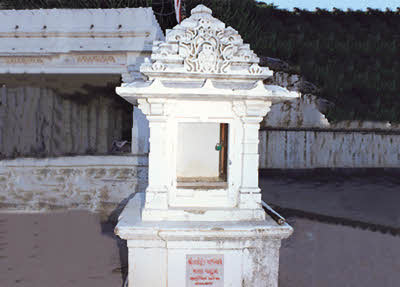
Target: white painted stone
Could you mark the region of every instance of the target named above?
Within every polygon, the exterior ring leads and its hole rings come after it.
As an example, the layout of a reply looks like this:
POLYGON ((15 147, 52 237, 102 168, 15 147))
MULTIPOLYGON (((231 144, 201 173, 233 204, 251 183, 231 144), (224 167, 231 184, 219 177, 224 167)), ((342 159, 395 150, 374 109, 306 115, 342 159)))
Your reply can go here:
POLYGON ((145 287, 178 286, 193 286, 192 282, 187 273, 187 260, 191 255, 223 257, 223 284, 209 286, 263 286, 276 287, 278 283, 278 264, 280 241, 292 233, 291 227, 286 224, 280 226, 263 211, 258 180, 259 155, 258 151, 260 123, 270 108, 270 104, 299 97, 299 93, 263 85, 263 80, 273 75, 269 69, 258 66, 259 59, 242 40, 238 32, 211 16, 211 10, 200 4, 192 10, 192 15, 167 32, 165 42, 154 42, 151 60, 147 59, 140 69, 147 79, 117 86, 117 93, 132 104, 137 103, 149 121, 150 133, 149 172, 149 184, 145 193, 139 193, 128 203, 120 217, 115 233, 128 241, 129 257, 128 285, 145 287), (227 179, 201 181, 214 175, 217 159, 213 151, 221 123, 228 125, 227 179), (184 186, 178 177, 195 178, 189 185, 184 186), (186 144, 191 146, 185 150, 186 144))
POLYGON ((132 135, 131 150, 133 154, 147 154, 149 151, 149 138, 150 136, 149 123, 142 111, 136 106, 134 106, 133 113, 133 120, 132 135))
POLYGON ((13 160, 0 160, 0 197, 1 207, 11 210, 19 210, 42 211, 56 209, 82 208, 94 211, 111 211, 134 192, 144 189, 147 182, 147 158, 134 156, 77 156, 73 157, 64 157, 37 159, 29 158, 20 158, 13 160))
POLYGON ((114 232, 128 242, 129 261, 128 286, 158 287, 163 286, 191 286, 186 284, 186 259, 188 255, 210 255, 224 255, 224 286, 239 287, 257 287, 261 286, 278 287, 279 250, 281 240, 288 237, 292 232, 292 228, 287 224, 279 225, 269 217, 263 221, 234 222, 230 221, 209 222, 189 221, 182 222, 160 221, 151 221, 147 222, 141 220, 141 210, 145 202, 145 193, 137 193, 134 198, 130 200, 119 218, 119 222, 114 232))
POLYGON ((146 207, 143 212, 143 220, 220 220, 220 216, 236 220, 264 219, 264 213, 261 207, 258 184, 258 134, 259 124, 272 103, 299 97, 299 93, 272 86, 264 86, 262 80, 272 75, 271 71, 258 65, 258 58, 241 39, 237 32, 211 16, 209 10, 193 10, 194 14, 173 29, 166 32, 166 42, 155 42, 151 58, 155 62, 146 61, 141 67, 141 72, 148 77, 148 81, 138 81, 116 88, 117 93, 132 104, 139 103, 139 107, 149 120, 150 131, 149 184, 147 191, 146 207), (229 123, 228 173, 227 188, 210 190, 188 189, 181 190, 177 184, 178 124, 187 122, 200 123, 229 123), (184 208, 203 208, 214 207, 206 212, 186 212, 184 208))

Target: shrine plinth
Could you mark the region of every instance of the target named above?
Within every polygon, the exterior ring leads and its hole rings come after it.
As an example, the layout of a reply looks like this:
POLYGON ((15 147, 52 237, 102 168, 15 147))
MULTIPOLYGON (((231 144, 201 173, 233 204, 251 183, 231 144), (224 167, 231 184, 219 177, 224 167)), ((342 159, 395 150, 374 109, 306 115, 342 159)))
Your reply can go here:
POLYGON ((165 42, 154 41, 151 59, 140 66, 144 80, 122 85, 116 89, 117 93, 132 104, 137 103, 149 121, 150 141, 148 186, 145 192, 138 193, 130 201, 121 215, 115 232, 122 238, 128 240, 129 256, 129 286, 277 286, 280 241, 292 234, 292 228, 285 223, 280 226, 263 210, 260 189, 258 185, 258 135, 260 123, 269 110, 272 103, 296 98, 300 95, 275 86, 265 86, 262 81, 272 76, 272 71, 258 65, 259 59, 242 40, 238 32, 211 16, 211 10, 200 4, 192 12, 192 16, 167 32, 165 42))

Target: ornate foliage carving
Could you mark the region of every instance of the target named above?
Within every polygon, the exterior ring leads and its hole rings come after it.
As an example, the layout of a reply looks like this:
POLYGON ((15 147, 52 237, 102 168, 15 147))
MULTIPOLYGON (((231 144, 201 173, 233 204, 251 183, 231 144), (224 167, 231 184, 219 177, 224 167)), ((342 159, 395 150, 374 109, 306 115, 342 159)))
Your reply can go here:
POLYGON ((158 61, 154 62, 152 65, 152 69, 155 71, 164 71, 165 69, 165 65, 162 63, 158 61))
POLYGON ((262 72, 263 72, 261 67, 257 64, 254 64, 250 66, 249 69, 249 73, 252 74, 262 74, 262 72))
POLYGON ((191 11, 192 13, 191 17, 186 19, 167 33, 165 42, 154 42, 153 51, 151 58, 155 63, 146 63, 142 65, 141 70, 145 74, 150 75, 163 72, 167 73, 190 74, 206 74, 209 78, 211 74, 220 74, 250 76, 260 78, 260 76, 268 77, 273 73, 266 68, 258 66, 259 59, 250 48, 248 44, 243 44, 243 40, 236 30, 230 27, 226 28, 224 23, 211 16, 211 10, 201 4, 191 11))
POLYGON ((227 69, 230 65, 234 56, 238 51, 238 46, 241 42, 241 38, 237 33, 235 34, 233 29, 222 29, 213 27, 211 19, 205 18, 200 18, 196 26, 185 31, 179 35, 175 34, 175 39, 178 35, 180 39, 179 44, 179 54, 184 60, 185 69, 189 72, 223 73, 227 73, 227 69))

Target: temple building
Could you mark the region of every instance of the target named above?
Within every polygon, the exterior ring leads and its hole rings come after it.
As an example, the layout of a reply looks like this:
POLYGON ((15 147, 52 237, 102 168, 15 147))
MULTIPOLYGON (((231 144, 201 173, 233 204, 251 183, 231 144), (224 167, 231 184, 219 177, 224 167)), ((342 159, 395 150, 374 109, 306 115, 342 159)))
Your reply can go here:
POLYGON ((151 54, 153 41, 165 39, 151 8, 125 8, 121 9, 53 9, 27 10, 0 10, 0 121, 0 202, 4 208, 15 209, 42 210, 66 208, 83 208, 93 210, 112 210, 130 194, 146 185, 146 141, 148 137, 148 125, 139 112, 132 113, 134 107, 115 94, 115 87, 124 82, 132 82, 139 74, 139 65, 151 54), (142 150, 130 148, 140 145, 142 150))
POLYGON ((1 19, 0 30, 0 158, 28 157, 43 157, 85 154, 106 154, 111 152, 113 141, 131 141, 132 115, 132 107, 115 95, 115 87, 122 82, 130 82, 135 78, 139 66, 150 53, 153 41, 164 37, 151 8, 127 8, 123 9, 80 9, 0 10, 1 19))

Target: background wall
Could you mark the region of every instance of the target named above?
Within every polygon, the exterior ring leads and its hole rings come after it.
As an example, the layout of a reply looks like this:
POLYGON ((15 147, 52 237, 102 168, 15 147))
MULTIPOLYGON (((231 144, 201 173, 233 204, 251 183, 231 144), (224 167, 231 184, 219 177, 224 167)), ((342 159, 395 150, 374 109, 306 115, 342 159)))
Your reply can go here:
POLYGON ((351 129, 313 129, 263 129, 260 133, 260 168, 330 168, 389 168, 400 167, 400 131, 351 129))
POLYGON ((312 95, 307 94, 291 102, 285 102, 277 104, 271 106, 271 110, 267 115, 261 126, 259 147, 260 153, 260 168, 300 169, 305 168, 400 168, 400 129, 399 125, 383 122, 357 121, 345 121, 330 123, 321 111, 325 111, 330 104, 312 95))
POLYGON ((121 104, 121 99, 108 89, 93 89, 91 93, 87 95, 81 94, 63 95, 58 91, 44 87, 34 87, 30 86, 12 87, 2 86, 0 90, 0 158, 7 158, 31 156, 36 157, 85 154, 105 154, 110 152, 113 141, 125 139, 130 141, 130 133, 132 126, 132 106, 128 104, 121 104))

